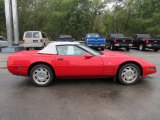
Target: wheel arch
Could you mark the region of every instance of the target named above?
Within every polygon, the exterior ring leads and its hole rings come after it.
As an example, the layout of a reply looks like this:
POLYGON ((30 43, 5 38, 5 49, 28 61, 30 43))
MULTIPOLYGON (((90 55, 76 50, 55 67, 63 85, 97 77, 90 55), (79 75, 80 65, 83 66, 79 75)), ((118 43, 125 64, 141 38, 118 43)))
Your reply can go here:
POLYGON ((118 66, 118 68, 116 72, 116 76, 117 76, 120 69, 123 65, 130 63, 134 64, 138 66, 140 70, 140 75, 143 76, 143 69, 141 65, 139 65, 141 64, 135 61, 127 61, 122 63, 118 66))
POLYGON ((30 72, 33 67, 40 64, 47 65, 52 71, 55 76, 55 71, 51 64, 50 64, 46 62, 38 61, 40 62, 35 62, 30 65, 27 72, 30 77, 30 72))

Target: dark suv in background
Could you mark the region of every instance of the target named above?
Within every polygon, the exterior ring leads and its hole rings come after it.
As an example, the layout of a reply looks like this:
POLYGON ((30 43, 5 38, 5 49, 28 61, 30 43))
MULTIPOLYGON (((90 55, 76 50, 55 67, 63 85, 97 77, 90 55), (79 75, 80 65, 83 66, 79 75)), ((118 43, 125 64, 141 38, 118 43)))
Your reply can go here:
POLYGON ((135 47, 139 49, 141 51, 145 50, 147 48, 155 50, 153 51, 158 51, 160 48, 160 38, 158 37, 151 37, 150 34, 135 34, 133 37, 133 47, 135 47))
POLYGON ((73 42, 74 40, 71 35, 60 35, 57 41, 64 41, 73 42))
POLYGON ((1 48, 6 47, 8 46, 8 42, 6 38, 2 36, 0 36, 0 51, 1 49, 1 48))
POLYGON ((125 37, 124 34, 110 34, 106 39, 106 46, 107 46, 112 50, 114 50, 120 48, 125 48, 128 52, 133 45, 133 42, 132 37, 125 37))

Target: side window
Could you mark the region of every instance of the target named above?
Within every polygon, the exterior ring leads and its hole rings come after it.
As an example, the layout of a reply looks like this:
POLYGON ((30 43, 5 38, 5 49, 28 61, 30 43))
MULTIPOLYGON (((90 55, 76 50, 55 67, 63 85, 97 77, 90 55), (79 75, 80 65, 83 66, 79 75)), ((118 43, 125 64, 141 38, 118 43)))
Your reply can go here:
POLYGON ((59 55, 63 55, 72 56, 83 56, 86 52, 82 49, 76 46, 72 45, 64 45, 62 46, 57 46, 57 51, 59 55))
POLYGON ((32 32, 26 32, 25 37, 26 38, 32 38, 32 32))
POLYGON ((33 32, 33 38, 39 38, 39 32, 33 32))
POLYGON ((42 38, 46 38, 46 36, 43 32, 42 34, 42 38))
POLYGON ((57 51, 59 55, 67 55, 68 46, 57 46, 57 51))
POLYGON ((137 35, 134 35, 133 38, 136 39, 137 39, 137 35))
POLYGON ((2 36, 2 41, 7 41, 7 39, 3 37, 2 36))
POLYGON ((48 40, 49 38, 49 37, 47 33, 45 35, 48 40))

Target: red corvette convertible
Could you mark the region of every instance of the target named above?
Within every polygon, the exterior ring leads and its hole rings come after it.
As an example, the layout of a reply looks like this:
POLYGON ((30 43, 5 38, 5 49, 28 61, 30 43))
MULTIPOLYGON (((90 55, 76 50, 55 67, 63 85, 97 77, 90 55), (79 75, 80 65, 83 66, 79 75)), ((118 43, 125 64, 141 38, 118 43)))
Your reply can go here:
POLYGON ((118 52, 112 52, 108 51, 100 52, 94 50, 86 46, 76 42, 54 42, 49 44, 43 49, 39 51, 38 50, 30 51, 25 51, 14 53, 9 56, 7 66, 9 71, 15 75, 30 76, 34 84, 38 86, 47 86, 51 84, 56 78, 113 78, 119 81, 123 84, 127 85, 134 84, 142 78, 140 77, 145 77, 145 76, 156 72, 156 66, 151 63, 135 57, 131 56, 118 52))

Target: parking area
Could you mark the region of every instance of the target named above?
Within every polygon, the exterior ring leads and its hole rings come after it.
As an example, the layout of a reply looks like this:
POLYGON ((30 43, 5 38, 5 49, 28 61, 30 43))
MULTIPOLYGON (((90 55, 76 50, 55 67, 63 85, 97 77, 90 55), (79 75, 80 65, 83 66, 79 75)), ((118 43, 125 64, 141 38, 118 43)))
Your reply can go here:
POLYGON ((160 116, 160 93, 159 95, 160 87, 160 78, 159 74, 160 66, 160 52, 155 52, 150 50, 142 51, 132 49, 129 51, 118 50, 121 52, 139 57, 149 61, 153 63, 157 66, 158 72, 145 78, 135 85, 127 86, 121 85, 117 83, 114 83, 112 79, 80 79, 56 80, 55 84, 48 87, 44 87, 42 88, 33 86, 29 78, 25 77, 18 76, 14 76, 6 70, 6 61, 9 54, 0 54, 0 116, 0 120, 35 120, 33 119, 43 120, 105 120, 159 120, 160 116))

